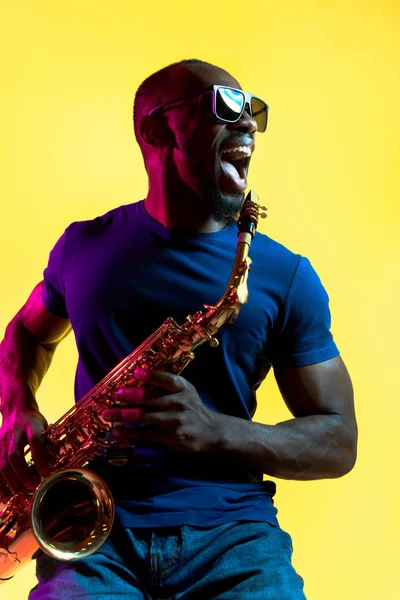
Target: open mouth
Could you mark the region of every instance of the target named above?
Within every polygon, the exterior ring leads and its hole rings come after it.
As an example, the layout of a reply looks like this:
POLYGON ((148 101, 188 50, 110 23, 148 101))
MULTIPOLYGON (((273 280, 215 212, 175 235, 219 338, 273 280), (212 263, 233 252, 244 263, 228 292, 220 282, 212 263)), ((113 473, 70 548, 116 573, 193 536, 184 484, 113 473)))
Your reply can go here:
POLYGON ((246 189, 247 183, 247 173, 252 153, 252 147, 243 145, 230 148, 222 151, 221 156, 221 163, 224 173, 229 180, 236 191, 242 192, 246 189))

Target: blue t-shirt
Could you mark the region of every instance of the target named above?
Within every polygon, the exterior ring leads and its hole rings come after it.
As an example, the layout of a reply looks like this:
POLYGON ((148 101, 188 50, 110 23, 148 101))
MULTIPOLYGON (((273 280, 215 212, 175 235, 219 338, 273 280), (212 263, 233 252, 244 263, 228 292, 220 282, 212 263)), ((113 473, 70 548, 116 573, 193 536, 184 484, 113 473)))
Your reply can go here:
MULTIPOLYGON (((180 325, 205 303, 211 305, 220 299, 229 280, 237 248, 237 225, 233 224, 218 232, 191 234, 181 230, 169 229, 152 219, 141 201, 117 208, 96 219, 71 224, 53 248, 44 274, 43 301, 48 310, 71 321, 79 354, 75 383, 75 400, 80 399, 116 365, 153 333, 168 316, 173 317, 180 325)), ((330 317, 327 295, 317 275, 306 258, 293 253, 267 236, 257 232, 251 244, 250 253, 252 262, 248 280, 249 301, 242 307, 236 322, 222 326, 217 335, 220 343, 216 349, 205 344, 196 350, 196 358, 181 374, 195 386, 204 404, 214 411, 250 420, 256 410, 256 390, 272 366, 281 365, 298 367, 325 361, 339 354, 330 332, 330 317)), ((179 525, 216 525, 235 520, 265 521, 276 523, 276 510, 272 502, 274 483, 255 480, 232 462, 213 456, 191 456, 170 452, 164 447, 143 443, 136 445, 131 462, 123 467, 112 466, 98 458, 90 465, 101 473, 109 483, 117 500, 116 511, 124 525, 132 527, 161 527, 179 525)))

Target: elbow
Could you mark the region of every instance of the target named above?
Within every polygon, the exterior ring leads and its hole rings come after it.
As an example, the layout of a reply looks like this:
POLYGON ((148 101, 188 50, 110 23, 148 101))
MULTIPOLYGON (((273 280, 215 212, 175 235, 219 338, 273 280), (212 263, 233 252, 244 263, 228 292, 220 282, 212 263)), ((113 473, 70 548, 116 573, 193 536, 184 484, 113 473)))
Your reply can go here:
POLYGON ((339 439, 341 440, 340 447, 337 448, 337 454, 338 458, 337 465, 337 472, 336 477, 340 477, 349 473, 355 466, 357 458, 357 445, 358 435, 356 423, 355 422, 350 426, 343 427, 339 439))
POLYGON ((355 447, 354 449, 348 450, 343 458, 341 462, 340 469, 340 471, 338 475, 340 477, 345 475, 349 473, 354 467, 356 463, 357 457, 357 451, 355 447))

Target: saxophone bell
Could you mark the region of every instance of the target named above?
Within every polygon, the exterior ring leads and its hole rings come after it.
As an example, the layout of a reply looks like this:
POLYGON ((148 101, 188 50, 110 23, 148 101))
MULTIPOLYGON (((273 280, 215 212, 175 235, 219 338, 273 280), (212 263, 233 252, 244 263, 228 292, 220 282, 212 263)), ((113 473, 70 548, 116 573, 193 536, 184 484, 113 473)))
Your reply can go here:
POLYGON ((103 545, 109 534, 113 523, 115 510, 113 497, 107 485, 99 475, 87 469, 79 468, 67 468, 51 474, 41 483, 33 494, 27 497, 22 494, 14 496, 0 513, 0 582, 11 578, 26 562, 36 558, 42 550, 51 557, 66 561, 72 561, 87 557, 96 551, 103 545))
POLYGON ((33 533, 41 549, 47 554, 57 559, 69 561, 87 557, 101 547, 107 538, 111 529, 114 518, 114 503, 111 492, 104 480, 95 473, 87 469, 79 468, 70 468, 53 473, 44 480, 35 493, 30 509, 31 525, 33 533))

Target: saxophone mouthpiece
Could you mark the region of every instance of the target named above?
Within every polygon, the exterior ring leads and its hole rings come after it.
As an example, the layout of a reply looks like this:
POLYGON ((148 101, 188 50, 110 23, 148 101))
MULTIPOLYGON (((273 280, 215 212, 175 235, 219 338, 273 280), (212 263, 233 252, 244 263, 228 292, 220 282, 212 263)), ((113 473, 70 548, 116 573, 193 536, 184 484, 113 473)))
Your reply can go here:
POLYGON ((249 233, 253 238, 258 224, 258 217, 264 218, 267 216, 265 212, 267 208, 259 205, 259 199, 258 195, 254 190, 250 190, 243 203, 238 221, 238 226, 239 232, 249 233))

